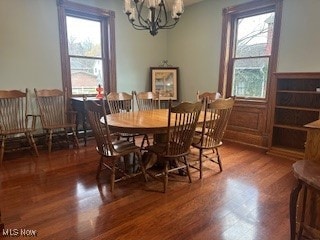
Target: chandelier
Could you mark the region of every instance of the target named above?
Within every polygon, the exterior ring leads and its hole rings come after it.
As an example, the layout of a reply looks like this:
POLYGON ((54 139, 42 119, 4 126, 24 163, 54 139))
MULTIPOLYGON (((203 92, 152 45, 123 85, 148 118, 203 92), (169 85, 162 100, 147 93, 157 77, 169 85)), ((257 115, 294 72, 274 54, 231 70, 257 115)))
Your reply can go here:
POLYGON ((124 11, 132 25, 134 29, 141 30, 148 30, 153 37, 157 34, 159 29, 170 29, 174 27, 178 22, 184 10, 183 0, 176 0, 172 7, 171 12, 171 20, 168 15, 166 7, 166 3, 165 0, 124 0, 124 11), (147 2, 146 6, 148 9, 146 12, 144 3, 147 2), (147 15, 143 16, 145 12, 147 15))

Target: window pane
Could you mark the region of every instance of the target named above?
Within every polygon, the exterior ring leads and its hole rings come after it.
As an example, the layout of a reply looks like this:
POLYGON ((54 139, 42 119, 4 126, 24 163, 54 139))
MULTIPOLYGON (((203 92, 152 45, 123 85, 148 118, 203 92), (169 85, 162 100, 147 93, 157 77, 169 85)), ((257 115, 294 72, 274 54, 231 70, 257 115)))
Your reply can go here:
POLYGON ((237 24, 236 49, 236 57, 263 56, 271 54, 272 40, 273 36, 274 16, 274 12, 270 13, 266 13, 250 17, 242 18, 238 19, 237 24))
POLYGON ((70 60, 71 66, 71 76, 72 94, 97 94, 96 88, 100 83, 103 87, 103 77, 102 64, 102 60, 89 59, 77 58, 72 57, 70 60))
POLYGON ((268 70, 269 58, 265 57, 266 58, 245 59, 241 59, 235 60, 234 65, 233 76, 232 95, 242 97, 265 98, 266 94, 266 87, 268 70))
POLYGON ((101 51, 102 53, 101 44, 101 24, 99 21, 95 21, 67 16, 67 29, 68 41, 69 55, 85 56, 90 57, 102 57, 101 51))

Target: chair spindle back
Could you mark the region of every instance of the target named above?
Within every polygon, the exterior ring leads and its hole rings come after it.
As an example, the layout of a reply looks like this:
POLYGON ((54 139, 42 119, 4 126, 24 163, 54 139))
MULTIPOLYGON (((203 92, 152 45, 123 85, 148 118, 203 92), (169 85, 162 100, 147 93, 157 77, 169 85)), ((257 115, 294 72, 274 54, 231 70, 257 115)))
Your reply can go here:
POLYGON ((22 133, 28 124, 26 118, 27 110, 27 95, 28 91, 27 88, 25 93, 17 90, 13 90, 9 91, 3 90, 0 91, 0 133, 5 131, 15 133, 21 131, 22 133))
POLYGON ((166 155, 170 155, 174 157, 182 156, 188 153, 191 144, 200 113, 202 106, 201 102, 192 103, 184 102, 176 106, 172 107, 170 100, 169 105, 168 130, 167 131, 167 144, 166 155))
POLYGON ((127 112, 133 111, 133 96, 127 93, 123 92, 110 92, 106 97, 109 107, 111 113, 114 114, 114 113, 127 112))

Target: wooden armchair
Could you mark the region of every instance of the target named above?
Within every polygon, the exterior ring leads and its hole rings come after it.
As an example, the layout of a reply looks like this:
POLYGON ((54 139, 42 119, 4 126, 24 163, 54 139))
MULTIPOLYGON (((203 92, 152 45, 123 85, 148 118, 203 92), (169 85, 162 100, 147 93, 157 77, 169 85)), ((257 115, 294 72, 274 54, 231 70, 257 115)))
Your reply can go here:
POLYGON ((164 170, 157 174, 152 173, 152 169, 146 170, 147 174, 156 179, 161 180, 159 177, 164 175, 163 180, 162 178, 165 193, 167 189, 168 179, 169 173, 175 171, 185 169, 190 182, 192 181, 189 170, 189 164, 187 158, 195 131, 196 126, 200 113, 202 106, 201 102, 192 103, 184 102, 174 107, 171 106, 171 101, 169 101, 169 105, 168 124, 165 143, 155 144, 146 148, 148 151, 157 155, 157 161, 164 165, 164 170))
POLYGON ((32 115, 28 115, 28 91, 26 88, 26 92, 22 92, 17 90, 8 91, 2 90, 0 92, 0 143, 1 141, 0 150, 0 163, 2 163, 4 154, 5 142, 8 136, 13 135, 20 134, 24 133, 28 141, 29 145, 33 148, 36 155, 38 156, 38 152, 37 147, 34 140, 32 132, 35 130, 36 116, 32 115))
POLYGON ((42 126, 46 133, 47 142, 48 148, 48 152, 51 153, 52 147, 52 143, 53 133, 58 134, 63 130, 67 143, 69 144, 68 132, 70 129, 72 134, 73 140, 73 146, 77 148, 79 147, 78 139, 76 133, 76 112, 67 110, 67 101, 66 92, 56 89, 44 89, 40 90, 34 89, 40 113, 42 126))
POLYGON ((218 151, 218 147, 222 146, 222 140, 234 103, 234 98, 230 98, 226 99, 218 99, 210 103, 205 102, 205 113, 204 117, 205 121, 204 120, 201 133, 198 132, 197 131, 193 139, 192 146, 199 149, 199 167, 194 167, 200 171, 200 178, 202 178, 202 174, 203 156, 215 163, 219 164, 220 171, 222 171, 222 166, 220 156, 218 151), (208 150, 213 152, 213 156, 203 153, 208 150))
POLYGON ((140 148, 133 143, 126 140, 121 139, 115 140, 111 134, 107 123, 106 114, 106 110, 102 101, 100 105, 93 101, 86 101, 85 106, 88 120, 92 129, 97 144, 96 148, 101 157, 97 172, 97 177, 98 177, 102 169, 107 169, 111 171, 111 178, 110 182, 111 188, 111 193, 114 189, 115 182, 129 178, 133 177, 141 173, 141 172, 134 169, 130 172, 126 171, 126 161, 130 160, 128 157, 133 153, 138 160, 140 168, 146 179, 144 167, 141 162, 141 157, 140 148), (116 173, 120 173, 122 176, 116 179, 116 173), (104 119, 104 123, 100 123, 102 118, 104 119))

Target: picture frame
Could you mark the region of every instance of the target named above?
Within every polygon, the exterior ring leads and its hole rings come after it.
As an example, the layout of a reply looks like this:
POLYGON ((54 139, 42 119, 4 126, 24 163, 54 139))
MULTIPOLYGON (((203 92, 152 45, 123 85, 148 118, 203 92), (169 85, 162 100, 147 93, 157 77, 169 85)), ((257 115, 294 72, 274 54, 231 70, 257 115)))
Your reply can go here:
POLYGON ((152 88, 152 92, 159 92, 160 100, 178 100, 178 86, 179 68, 177 67, 151 67, 150 70, 151 82, 152 88))

